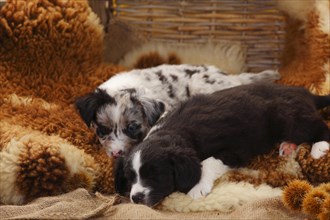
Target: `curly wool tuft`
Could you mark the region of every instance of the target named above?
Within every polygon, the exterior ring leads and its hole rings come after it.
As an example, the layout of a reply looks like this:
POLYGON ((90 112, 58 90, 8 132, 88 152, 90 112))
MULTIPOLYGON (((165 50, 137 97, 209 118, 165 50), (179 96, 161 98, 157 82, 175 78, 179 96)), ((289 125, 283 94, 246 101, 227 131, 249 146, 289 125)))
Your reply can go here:
POLYGON ((310 182, 314 184, 318 184, 328 182, 330 179, 330 153, 328 153, 324 156, 318 159, 313 159, 310 154, 310 146, 304 146, 299 149, 297 153, 296 160, 299 164, 301 168, 304 175, 309 181, 310 182))
POLYGON ((278 157, 278 148, 267 154, 258 156, 252 160, 250 164, 246 168, 242 168, 229 172, 224 178, 231 181, 245 181, 251 183, 255 185, 259 185, 263 183, 266 183, 274 187, 282 187, 287 185, 291 181, 295 179, 306 179, 303 175, 299 165, 295 160, 295 154, 285 157, 278 157))
MULTIPOLYGON (((329 80, 329 62, 330 46, 329 42, 330 38, 330 33, 328 29, 329 12, 325 13, 322 11, 329 7, 329 1, 310 1, 310 5, 307 4, 307 11, 302 14, 306 22, 299 21, 291 17, 287 17, 286 23, 287 25, 286 30, 286 43, 283 54, 282 61, 282 66, 279 71, 281 75, 280 83, 289 85, 302 86, 309 89, 313 93, 321 95, 326 95, 330 93, 329 80), (325 32, 322 28, 324 21, 327 27, 325 32), (302 30, 301 26, 305 27, 302 30)), ((283 2, 290 2, 288 1, 282 1, 283 2)))
POLYGON ((65 140, 55 135, 47 135, 39 131, 16 125, 13 125, 4 120, 0 124, 0 133, 2 149, 0 152, 1 162, 0 160, 1 174, 0 179, 2 183, 0 187, 1 202, 7 204, 21 204, 41 196, 56 195, 73 190, 79 187, 83 187, 91 191, 94 189, 96 179, 98 175, 102 175, 98 165, 93 157, 80 150, 75 146, 70 144, 65 140))
POLYGON ((324 202, 324 203, 321 209, 321 213, 317 216, 318 218, 318 219, 322 220, 326 220, 330 219, 330 197, 329 197, 325 199, 324 202))
POLYGON ((154 67, 163 64, 181 64, 181 61, 179 57, 174 53, 169 54, 167 58, 166 57, 162 57, 158 52, 150 52, 146 54, 142 54, 137 60, 133 67, 135 69, 140 69, 154 67))
POLYGON ((287 186, 285 187, 283 191, 282 198, 284 205, 294 210, 301 210, 302 208, 302 204, 305 196, 312 188, 312 187, 309 183, 300 181, 298 180, 294 180, 287 186))
POLYGON ((26 143, 24 150, 20 155, 18 163, 20 168, 17 175, 16 181, 22 194, 26 195, 27 198, 36 198, 40 196, 56 195, 65 192, 66 190, 62 188, 63 184, 69 173, 68 167, 66 167, 65 161, 63 156, 58 152, 58 148, 54 146, 50 146, 42 145, 39 143, 31 142, 33 143, 26 143))
POLYGON ((1 59, 5 65, 15 69, 17 74, 22 73, 30 75, 42 73, 47 78, 58 78, 63 72, 67 72, 74 76, 94 69, 99 66, 102 61, 103 55, 103 41, 104 33, 98 17, 92 11, 85 0, 32 0, 28 1, 12 0, 8 0, 4 6, 0 9, 0 37, 1 45, 0 49, 1 59), (51 58, 52 62, 48 62, 51 58))
POLYGON ((301 210, 306 213, 313 216, 317 216, 321 211, 323 204, 325 200, 328 196, 328 194, 321 189, 316 189, 306 195, 304 200, 302 204, 303 209, 301 210))

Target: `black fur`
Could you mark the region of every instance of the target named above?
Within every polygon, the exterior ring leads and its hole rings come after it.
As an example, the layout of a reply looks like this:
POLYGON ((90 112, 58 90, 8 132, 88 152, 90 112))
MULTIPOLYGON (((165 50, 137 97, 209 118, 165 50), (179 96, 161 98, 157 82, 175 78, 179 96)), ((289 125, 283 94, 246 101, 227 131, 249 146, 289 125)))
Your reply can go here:
POLYGON ((190 90, 188 84, 186 87, 186 95, 189 99, 190 97, 190 90))
POLYGON ((185 69, 185 71, 186 75, 190 77, 191 78, 195 73, 199 73, 200 71, 199 70, 195 70, 185 69))
POLYGON ((326 95, 328 96, 316 96, 315 99, 315 104, 318 109, 324 108, 328 106, 330 102, 330 95, 326 95))
MULTIPOLYGON (((164 136, 165 139, 155 140, 154 145, 150 145, 143 149, 142 160, 144 163, 139 172, 141 179, 144 179, 144 184, 155 190, 150 191, 149 198, 146 202, 146 205, 153 206, 166 196, 175 191, 187 193, 201 177, 201 165, 195 151, 190 148, 183 148, 176 145, 181 141, 179 138, 177 143, 176 138, 172 137, 164 136), (163 147, 158 148, 153 147, 158 144, 163 147)), ((115 188, 116 192, 124 196, 128 196, 132 185, 136 180, 136 176, 132 168, 132 157, 126 156, 116 161, 117 165, 115 171, 115 188)))
POLYGON ((172 78, 173 82, 174 82, 178 81, 178 77, 174 75, 171 74, 170 77, 172 78))
POLYGON ((75 105, 79 112, 82 118, 88 127, 91 125, 91 122, 96 120, 96 114, 99 108, 107 104, 116 104, 115 100, 110 96, 107 94, 105 90, 101 89, 97 89, 96 91, 79 98, 76 100, 75 105))
POLYGON ((125 178, 124 169, 124 158, 122 157, 118 157, 115 164, 115 185, 115 191, 120 194, 123 195, 128 196, 127 193, 129 194, 128 178, 125 178))
MULTIPOLYGON (((141 160, 140 177, 144 186, 152 189, 146 204, 153 205, 174 191, 188 192, 199 181, 201 174, 200 162, 212 156, 221 160, 226 165, 233 167, 245 166, 255 156, 269 152, 278 142, 289 141, 298 144, 305 142, 329 141, 330 131, 316 109, 330 105, 328 96, 323 98, 313 95, 303 88, 297 87, 291 87, 272 84, 250 84, 216 92, 210 95, 198 95, 183 103, 175 110, 167 115, 159 129, 155 131, 143 142, 133 149, 125 159, 124 175, 130 185, 133 181, 127 173, 131 172, 132 166, 131 161, 132 157, 137 151, 141 151, 141 160)), ((115 179, 117 186, 119 180, 115 179)))

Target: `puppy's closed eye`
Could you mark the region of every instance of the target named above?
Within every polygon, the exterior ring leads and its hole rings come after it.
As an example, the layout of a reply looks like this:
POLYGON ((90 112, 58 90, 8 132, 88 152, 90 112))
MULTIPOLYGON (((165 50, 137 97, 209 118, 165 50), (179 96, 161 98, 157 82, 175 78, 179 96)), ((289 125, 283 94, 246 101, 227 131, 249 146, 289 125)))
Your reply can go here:
POLYGON ((147 169, 141 169, 141 178, 146 179, 152 179, 156 180, 162 177, 158 174, 161 174, 161 170, 155 166, 148 166, 147 169))
POLYGON ((127 181, 134 182, 136 177, 136 173, 131 169, 128 169, 125 174, 125 177, 129 180, 127 181))
POLYGON ((128 124, 127 128, 127 132, 130 134, 134 135, 141 127, 141 125, 136 122, 131 122, 133 123, 128 124))

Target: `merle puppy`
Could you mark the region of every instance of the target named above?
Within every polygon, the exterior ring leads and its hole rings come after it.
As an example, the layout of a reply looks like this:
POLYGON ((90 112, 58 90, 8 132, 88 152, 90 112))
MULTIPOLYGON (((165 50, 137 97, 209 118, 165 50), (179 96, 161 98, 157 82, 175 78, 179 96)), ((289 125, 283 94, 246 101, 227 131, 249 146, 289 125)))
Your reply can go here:
POLYGON ((313 157, 318 158, 324 155, 329 148, 329 140, 330 132, 317 110, 330 105, 330 96, 319 96, 313 95, 303 88, 297 87, 291 87, 273 84, 252 84, 232 88, 206 95, 196 95, 168 114, 149 134, 146 139, 132 150, 129 154, 117 161, 115 184, 116 190, 121 194, 129 193, 131 201, 152 206, 174 191, 178 191, 189 194, 192 198, 198 198, 207 194, 211 191, 214 180, 232 168, 246 166, 255 156, 269 152, 277 143, 288 141, 298 144, 305 142, 313 143, 313 157))
POLYGON ((123 154, 126 150, 131 148, 140 143, 164 111, 169 111, 179 103, 198 93, 210 93, 235 86, 257 82, 271 82, 279 78, 279 72, 271 70, 266 70, 257 74, 253 73, 243 73, 236 75, 228 75, 217 68, 213 66, 199 66, 183 64, 181 65, 161 65, 156 67, 119 73, 103 83, 94 91, 84 96, 77 99, 76 106, 82 118, 88 127, 94 130, 100 142, 104 147, 108 154, 117 157, 123 154))

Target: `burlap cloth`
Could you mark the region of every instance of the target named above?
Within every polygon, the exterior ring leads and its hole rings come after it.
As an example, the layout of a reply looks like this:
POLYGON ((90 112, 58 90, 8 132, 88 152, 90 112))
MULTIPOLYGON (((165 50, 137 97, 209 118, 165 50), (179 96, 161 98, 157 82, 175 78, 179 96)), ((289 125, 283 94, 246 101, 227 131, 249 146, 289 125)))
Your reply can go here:
POLYGON ((98 219, 181 219, 179 220, 188 219, 293 219, 303 219, 306 217, 300 213, 291 211, 285 208, 281 202, 280 197, 260 200, 246 204, 237 209, 231 213, 210 212, 190 213, 174 213, 156 210, 145 206, 125 203, 120 203, 120 198, 117 196, 105 196, 98 193, 94 194, 90 194, 84 189, 78 189, 69 193, 58 196, 40 198, 33 201, 26 205, 21 206, 5 205, 0 205, 0 219, 85 219, 89 218, 98 219))

